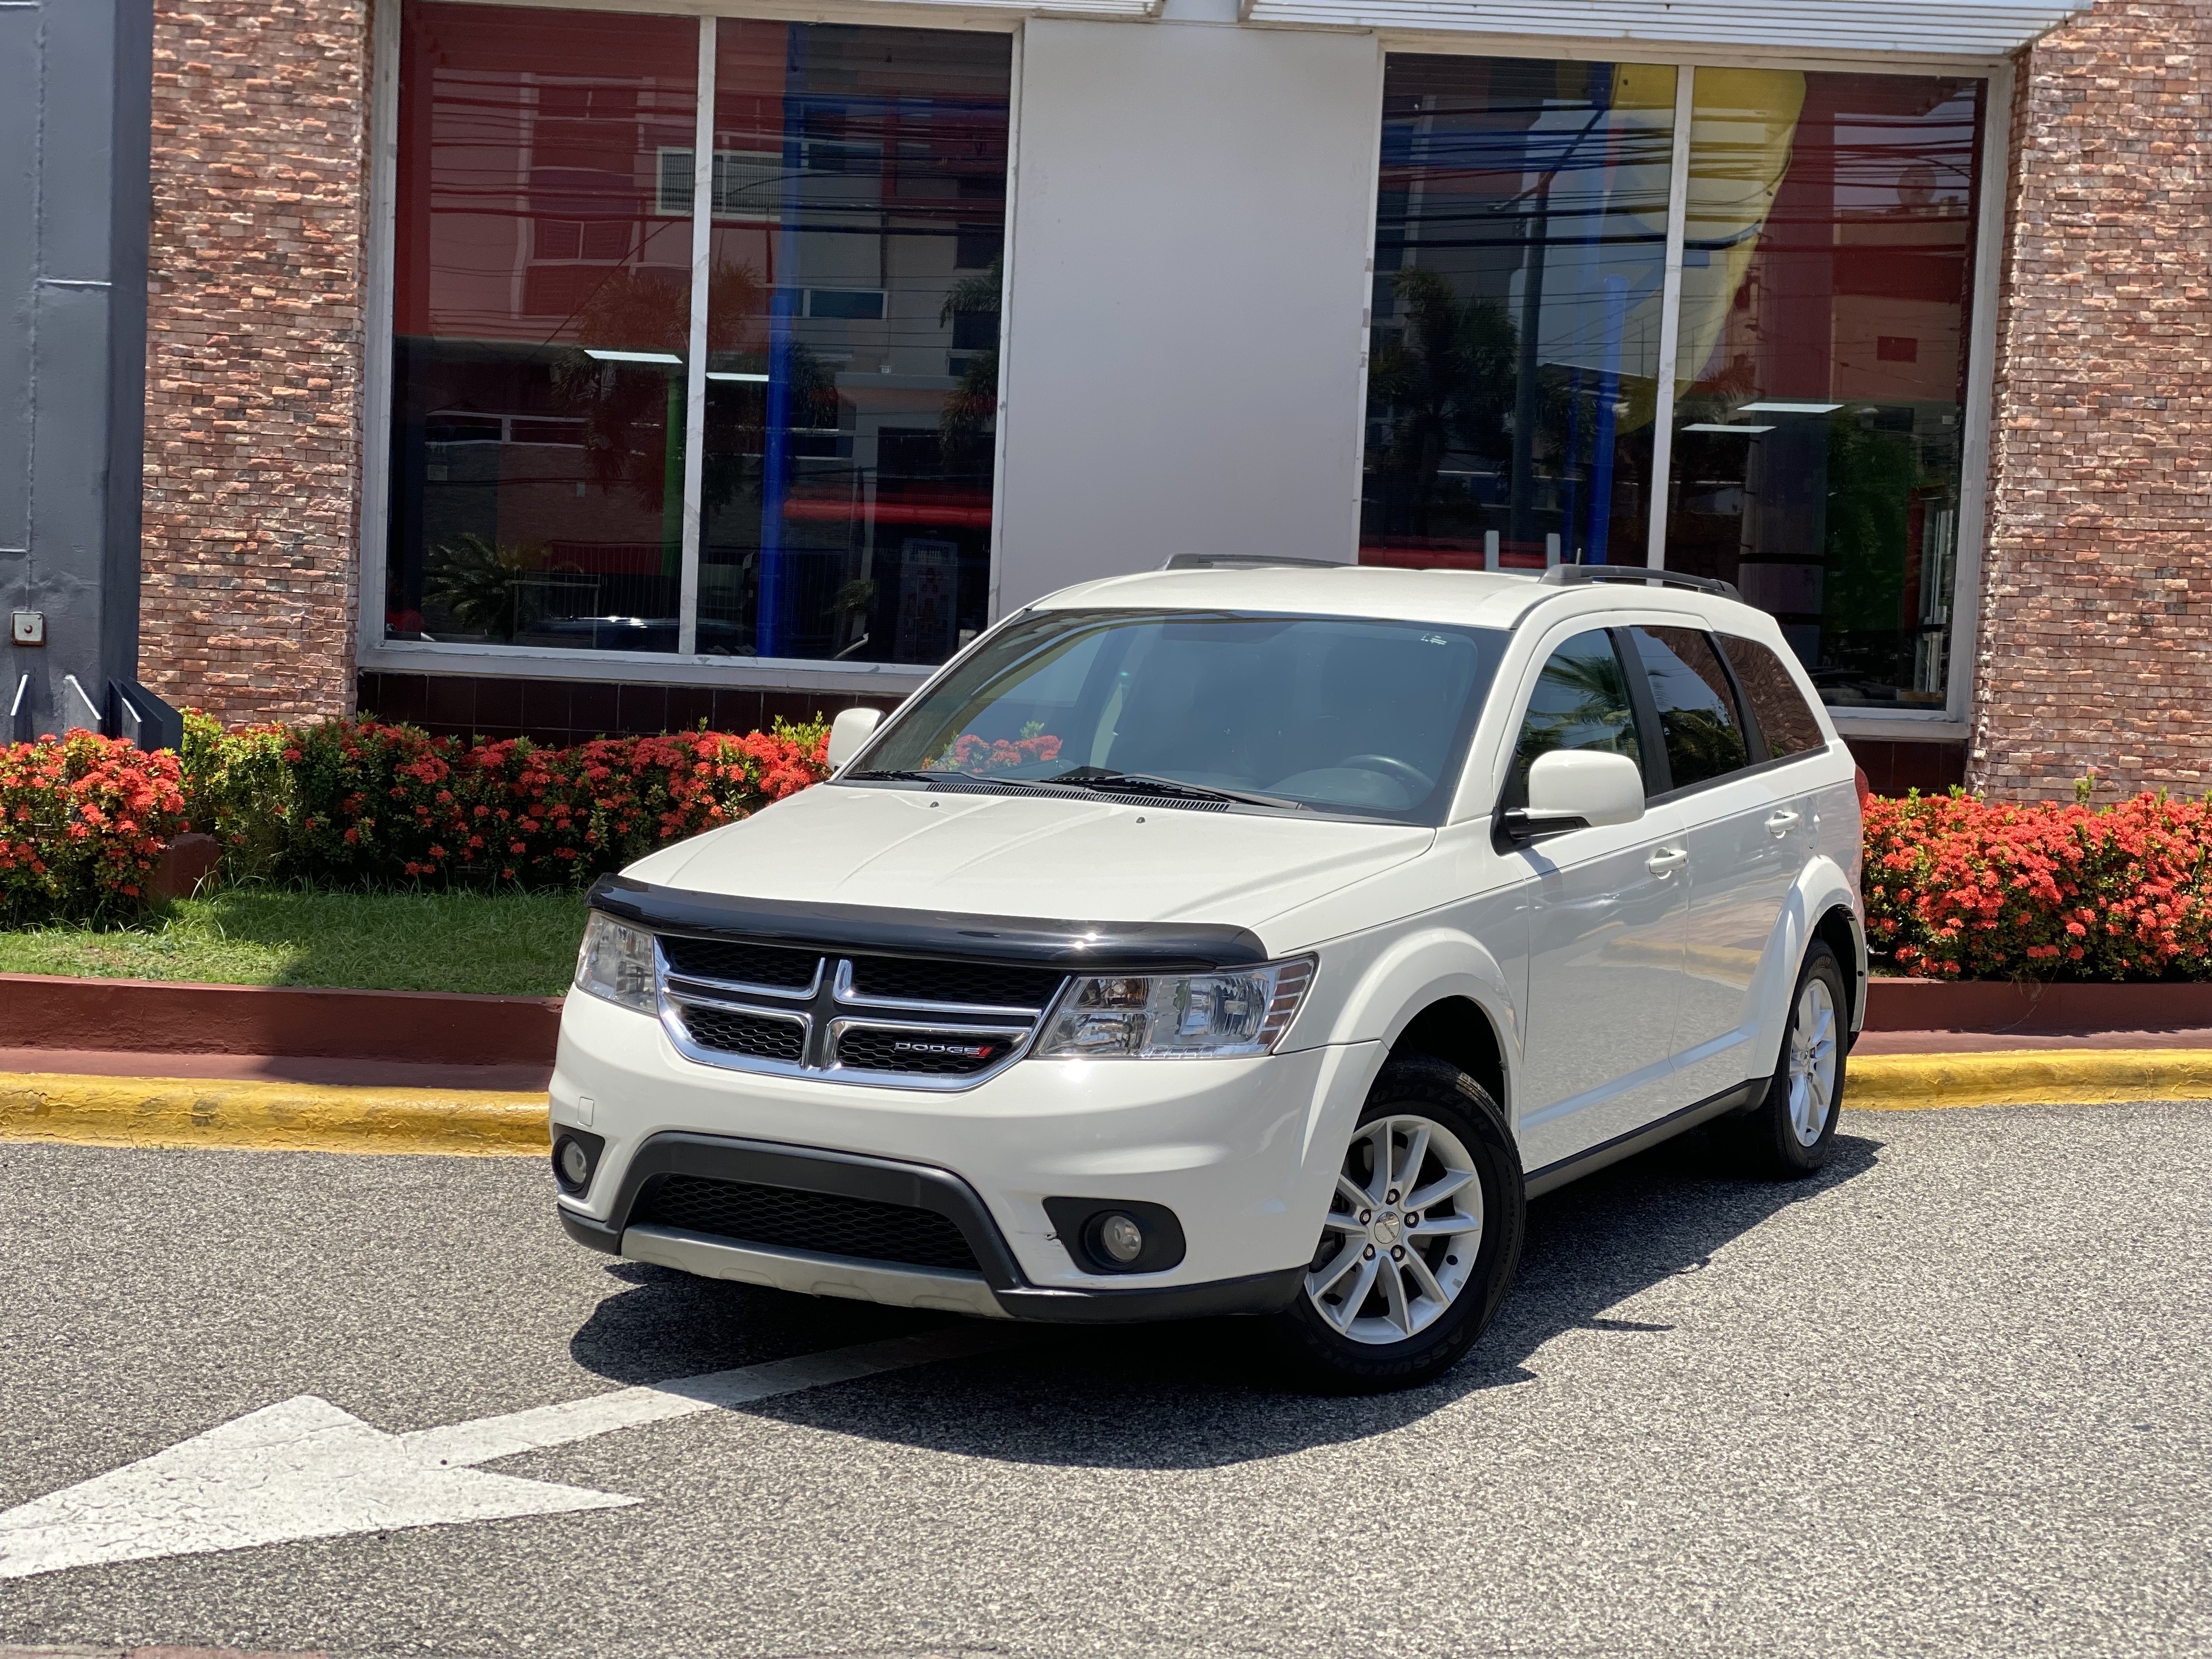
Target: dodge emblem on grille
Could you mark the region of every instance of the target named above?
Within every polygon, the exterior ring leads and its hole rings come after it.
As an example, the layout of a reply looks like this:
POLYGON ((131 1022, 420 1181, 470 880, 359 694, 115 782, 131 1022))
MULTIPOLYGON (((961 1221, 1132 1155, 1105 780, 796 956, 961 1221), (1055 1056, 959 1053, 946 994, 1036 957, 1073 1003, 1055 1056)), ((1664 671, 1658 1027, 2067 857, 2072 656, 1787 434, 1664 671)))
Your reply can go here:
POLYGON ((944 1042, 932 1042, 901 1040, 893 1042, 892 1051, 897 1054, 935 1054, 969 1059, 987 1059, 994 1051, 994 1045, 944 1042))

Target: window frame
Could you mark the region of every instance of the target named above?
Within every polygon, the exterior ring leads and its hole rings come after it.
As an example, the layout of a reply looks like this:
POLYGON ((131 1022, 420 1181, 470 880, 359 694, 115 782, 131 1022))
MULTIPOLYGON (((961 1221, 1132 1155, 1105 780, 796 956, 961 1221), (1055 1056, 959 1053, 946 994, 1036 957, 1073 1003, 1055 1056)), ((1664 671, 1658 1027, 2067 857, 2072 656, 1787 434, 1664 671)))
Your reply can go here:
MULTIPOLYGON (((1451 56, 1664 64, 1678 72, 1662 293, 1653 470, 1662 485, 1651 493, 1644 563, 1665 568, 1666 514, 1671 453, 1695 70, 1752 67, 1913 76, 1960 76, 1984 82, 1980 139, 1980 194, 1972 234, 1972 273, 1964 343, 1966 352, 1959 517, 1945 702, 1940 709, 1889 710, 1822 704, 1841 736, 1955 742, 1967 737, 1986 542, 1998 298, 2010 167, 2014 66, 2010 58, 1942 54, 1869 58, 1779 51, 1730 51, 1533 35, 1505 36, 1384 28, 1377 36, 1385 73, 1390 56, 1451 56)), ((1357 465, 1364 479, 1366 457, 1366 359, 1363 356, 1357 465)), ((1370 210, 1367 268, 1375 269, 1378 225, 1370 210)), ((1355 523, 1346 557, 1358 562, 1360 531, 1355 523)))
MULTIPOLYGON (((840 661, 833 659, 711 657, 682 648, 697 642, 702 450, 696 436, 703 424, 713 170, 694 167, 690 343, 686 363, 684 481, 678 649, 665 653, 386 639, 384 628, 394 368, 401 6, 410 0, 372 7, 363 360, 355 629, 356 670, 808 690, 905 697, 936 674, 943 665, 840 661)), ((694 155, 712 151, 717 25, 721 17, 1007 35, 1011 42, 1003 290, 1012 289, 1022 69, 1021 14, 994 15, 945 5, 942 17, 846 1, 812 8, 772 3, 722 6, 696 14, 700 33, 694 155)), ((1000 568, 1006 422, 995 421, 988 590, 994 601, 986 627, 995 625, 1000 568)), ((468 0, 477 5, 665 15, 667 7, 634 0, 468 0)), ((1002 406, 1011 351, 1002 301, 998 395, 1002 406)))

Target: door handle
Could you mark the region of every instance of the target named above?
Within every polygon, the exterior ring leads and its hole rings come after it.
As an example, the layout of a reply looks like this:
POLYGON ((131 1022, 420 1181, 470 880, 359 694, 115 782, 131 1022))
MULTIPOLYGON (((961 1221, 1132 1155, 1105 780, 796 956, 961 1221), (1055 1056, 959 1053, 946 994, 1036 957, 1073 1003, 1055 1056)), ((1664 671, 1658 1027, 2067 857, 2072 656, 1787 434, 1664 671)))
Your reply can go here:
POLYGON ((1656 877, 1663 879, 1687 864, 1689 856, 1685 849, 1662 849, 1654 853, 1647 861, 1647 869, 1656 877))
POLYGON ((1774 836, 1781 837, 1801 822, 1799 812, 1787 809, 1779 809, 1765 820, 1765 827, 1774 836))

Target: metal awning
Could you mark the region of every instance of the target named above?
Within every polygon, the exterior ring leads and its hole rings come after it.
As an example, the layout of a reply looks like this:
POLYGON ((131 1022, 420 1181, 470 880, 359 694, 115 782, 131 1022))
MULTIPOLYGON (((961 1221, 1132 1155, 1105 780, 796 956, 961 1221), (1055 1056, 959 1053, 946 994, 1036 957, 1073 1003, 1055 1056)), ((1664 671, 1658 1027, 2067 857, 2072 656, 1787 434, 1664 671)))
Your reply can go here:
POLYGON ((1255 23, 1535 37, 1554 36, 1654 46, 1799 50, 1807 52, 1991 57, 2013 52, 2088 7, 2085 0, 2024 3, 2018 0, 1243 0, 1243 16, 1255 23))

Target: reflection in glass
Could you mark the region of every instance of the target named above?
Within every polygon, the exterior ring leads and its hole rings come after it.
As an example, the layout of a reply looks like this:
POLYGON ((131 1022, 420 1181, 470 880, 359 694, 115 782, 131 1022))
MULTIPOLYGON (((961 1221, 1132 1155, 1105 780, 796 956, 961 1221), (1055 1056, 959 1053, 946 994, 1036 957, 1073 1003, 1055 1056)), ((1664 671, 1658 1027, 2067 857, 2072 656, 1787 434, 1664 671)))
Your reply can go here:
POLYGON ((1645 562, 1675 78, 1672 66, 1391 56, 1386 74, 1360 557, 1368 563, 1540 568, 1548 562, 1645 562))
POLYGON ((1140 785, 1229 793, 1231 800, 1434 823, 1449 806, 1466 746, 1506 638, 1494 630, 1356 618, 1044 610, 1015 620, 902 710, 852 780, 957 771, 1011 784, 1046 783, 1115 795, 1140 785))
POLYGON ((1502 806, 1506 811, 1528 805, 1528 778, 1532 765, 1544 754, 1561 750, 1589 750, 1620 755, 1643 764, 1632 700, 1625 672, 1609 634, 1602 629, 1578 634, 1552 653, 1531 691, 1502 806))
POLYGON ((659 180, 664 155, 693 142, 698 27, 688 20, 416 3, 403 9, 386 637, 671 652, 678 642, 684 369, 689 313, 689 202, 665 201, 659 180))
POLYGON ((1627 629, 1649 682, 1668 762, 1670 789, 1683 789, 1739 770, 1748 763, 1748 746, 1735 709, 1732 684, 1707 636, 1692 628, 1658 627, 1627 629))
POLYGON ((1669 568, 1735 581, 1750 601, 1774 613, 1831 704, 1941 707, 1945 697, 1959 514, 1966 350, 1984 83, 1980 80, 1706 68, 1696 70, 1666 558, 1669 568))
MULTIPOLYGON (((986 623, 1011 52, 1006 36, 722 19, 719 23, 698 649, 708 653, 937 664, 986 623)), ((681 195, 692 190, 689 149, 681 158, 681 195)))

